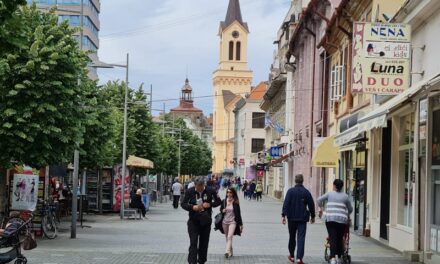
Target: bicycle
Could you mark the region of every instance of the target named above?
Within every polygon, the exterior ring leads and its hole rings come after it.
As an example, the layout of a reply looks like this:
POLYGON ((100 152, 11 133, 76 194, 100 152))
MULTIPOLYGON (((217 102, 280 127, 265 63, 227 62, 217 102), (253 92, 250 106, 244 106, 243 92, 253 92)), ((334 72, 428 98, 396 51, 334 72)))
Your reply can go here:
POLYGON ((43 234, 49 239, 53 239, 57 237, 58 231, 57 207, 55 203, 54 202, 50 200, 45 200, 44 202, 43 200, 43 205, 41 211, 41 219, 43 234))

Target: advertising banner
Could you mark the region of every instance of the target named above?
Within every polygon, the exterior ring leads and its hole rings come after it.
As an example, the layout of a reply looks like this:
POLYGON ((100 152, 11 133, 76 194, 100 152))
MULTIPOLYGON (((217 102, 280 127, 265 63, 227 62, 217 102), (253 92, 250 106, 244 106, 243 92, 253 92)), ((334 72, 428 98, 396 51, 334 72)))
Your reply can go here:
POLYGON ((354 22, 353 36, 352 93, 367 93, 379 95, 395 95, 400 93, 409 88, 410 74, 411 44, 411 26, 404 24, 391 24, 354 22))
POLYGON ((38 199, 38 193, 39 175, 14 174, 13 183, 13 195, 11 199, 11 209, 16 210, 22 210, 35 211, 38 199))

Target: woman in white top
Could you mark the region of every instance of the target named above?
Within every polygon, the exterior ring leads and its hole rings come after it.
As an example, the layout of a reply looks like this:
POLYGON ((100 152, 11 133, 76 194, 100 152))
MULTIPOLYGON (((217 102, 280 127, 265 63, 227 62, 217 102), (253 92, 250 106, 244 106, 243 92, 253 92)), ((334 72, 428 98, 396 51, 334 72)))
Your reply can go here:
POLYGON ((228 188, 226 192, 226 198, 222 201, 220 210, 223 214, 223 221, 221 226, 220 231, 225 234, 226 240, 226 246, 225 257, 228 258, 232 257, 233 253, 232 244, 232 240, 234 235, 238 235, 240 236, 243 230, 243 225, 240 208, 238 195, 234 188, 228 188))

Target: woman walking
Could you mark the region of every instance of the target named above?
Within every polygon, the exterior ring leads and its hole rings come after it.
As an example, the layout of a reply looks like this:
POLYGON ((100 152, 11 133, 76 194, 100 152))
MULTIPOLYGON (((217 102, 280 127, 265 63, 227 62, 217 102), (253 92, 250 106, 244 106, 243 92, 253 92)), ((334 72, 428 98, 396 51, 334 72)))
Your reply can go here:
POLYGON ((259 181, 256 186, 255 193, 256 191, 256 200, 258 201, 262 201, 262 197, 263 189, 262 183, 259 181))
POLYGON ((225 234, 226 240, 226 244, 225 257, 229 258, 233 256, 232 240, 234 235, 238 235, 240 236, 243 230, 243 224, 242 220, 240 207, 239 203, 239 199, 236 191, 232 188, 228 188, 226 192, 226 198, 222 201, 220 209, 223 214, 223 218, 222 225, 220 231, 225 234))
POLYGON ((348 194, 342 193, 343 181, 337 178, 333 183, 333 191, 329 192, 318 198, 319 214, 320 218, 322 215, 322 209, 324 206, 324 202, 327 201, 327 205, 325 219, 326 225, 330 239, 330 264, 337 264, 342 263, 342 256, 344 248, 343 241, 344 230, 349 223, 349 217, 353 210, 353 208, 349 200, 348 194))

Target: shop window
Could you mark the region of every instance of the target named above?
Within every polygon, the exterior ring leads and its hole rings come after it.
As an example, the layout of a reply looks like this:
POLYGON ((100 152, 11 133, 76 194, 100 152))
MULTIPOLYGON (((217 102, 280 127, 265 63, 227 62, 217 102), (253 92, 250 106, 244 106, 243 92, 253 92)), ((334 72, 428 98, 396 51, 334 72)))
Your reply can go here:
POLYGON ((251 144, 252 144, 251 149, 252 153, 257 153, 264 150, 264 141, 266 140, 262 139, 257 139, 253 138, 251 144))
POLYGON ((414 167, 413 169, 414 154, 413 150, 414 144, 414 127, 415 117, 414 112, 400 118, 399 145, 399 165, 398 188, 398 224, 409 227, 412 227, 413 203, 413 179, 414 167))

